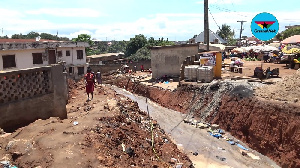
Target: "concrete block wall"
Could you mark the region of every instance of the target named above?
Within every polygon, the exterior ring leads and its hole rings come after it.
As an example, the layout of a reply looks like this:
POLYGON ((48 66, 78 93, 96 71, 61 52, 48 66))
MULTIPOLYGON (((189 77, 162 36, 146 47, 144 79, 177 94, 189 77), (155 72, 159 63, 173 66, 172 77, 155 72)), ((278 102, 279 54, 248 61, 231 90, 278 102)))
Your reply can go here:
POLYGON ((187 44, 183 45, 173 46, 155 47, 151 47, 151 62, 152 74, 152 78, 157 78, 165 75, 172 76, 178 76, 179 78, 180 74, 181 64, 183 64, 183 61, 189 56, 198 54, 198 44, 187 44))
MULTIPOLYGON (((123 64, 109 64, 103 65, 91 64, 89 65, 95 73, 96 72, 98 71, 96 70, 101 70, 99 71, 103 73, 108 72, 114 70, 120 69, 123 64)), ((133 69, 134 66, 137 66, 137 70, 140 71, 140 68, 142 64, 144 67, 144 69, 148 69, 151 68, 151 61, 149 60, 145 61, 142 61, 129 63, 125 64, 128 65, 130 69, 133 69)))
POLYGON ((59 117, 63 119, 67 118, 66 108, 67 96, 67 87, 66 74, 63 73, 63 67, 59 65, 13 71, 0 73, 0 121, 0 128, 1 128, 7 131, 12 131, 20 127, 28 124, 38 119, 46 119, 50 117, 59 117))

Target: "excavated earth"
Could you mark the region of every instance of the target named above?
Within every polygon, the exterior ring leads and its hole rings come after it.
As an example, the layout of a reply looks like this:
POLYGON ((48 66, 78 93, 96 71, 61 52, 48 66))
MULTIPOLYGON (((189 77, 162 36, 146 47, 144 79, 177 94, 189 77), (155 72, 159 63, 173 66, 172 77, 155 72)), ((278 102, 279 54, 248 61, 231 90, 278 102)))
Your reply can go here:
POLYGON ((297 99, 300 92, 292 93, 300 89, 300 84, 297 80, 300 74, 299 72, 293 76, 285 78, 283 80, 272 85, 256 84, 252 84, 246 81, 242 82, 232 81, 221 81, 210 84, 201 84, 196 86, 188 85, 183 85, 172 91, 150 86, 146 86, 131 78, 125 78, 119 77, 108 81, 110 83, 126 89, 131 92, 147 97, 165 107, 187 114, 192 117, 208 122, 218 124, 224 129, 232 134, 232 135, 246 143, 249 147, 256 150, 274 160, 279 166, 293 168, 300 167, 300 118, 299 103, 297 99), (285 98, 278 98, 285 95, 290 95, 285 98))
POLYGON ((113 90, 101 86, 96 88, 96 92, 92 101, 86 101, 87 96, 84 92, 84 86, 82 82, 77 83, 70 81, 70 99, 67 106, 68 114, 68 119, 51 118, 46 120, 38 120, 27 126, 18 129, 12 133, 8 133, 0 135, 0 162, 7 161, 8 167, 14 165, 18 167, 28 168, 37 167, 42 168, 51 167, 55 168, 66 167, 162 167, 175 167, 179 162, 183 164, 183 167, 189 167, 193 165, 188 157, 180 151, 159 126, 156 121, 152 120, 143 112, 139 110, 137 103, 133 102, 127 98, 116 94, 113 90))

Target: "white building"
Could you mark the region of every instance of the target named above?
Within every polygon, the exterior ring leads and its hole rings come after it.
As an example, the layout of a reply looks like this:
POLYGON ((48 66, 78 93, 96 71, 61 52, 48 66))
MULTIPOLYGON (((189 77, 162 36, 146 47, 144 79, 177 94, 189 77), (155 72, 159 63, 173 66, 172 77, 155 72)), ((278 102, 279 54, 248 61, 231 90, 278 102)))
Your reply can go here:
POLYGON ((85 48, 89 46, 87 42, 67 42, 48 40, 41 40, 37 41, 34 39, 0 39, 0 71, 6 71, 22 69, 37 67, 58 63, 62 63, 66 66, 66 71, 72 76, 80 76, 86 73, 87 68, 85 48))

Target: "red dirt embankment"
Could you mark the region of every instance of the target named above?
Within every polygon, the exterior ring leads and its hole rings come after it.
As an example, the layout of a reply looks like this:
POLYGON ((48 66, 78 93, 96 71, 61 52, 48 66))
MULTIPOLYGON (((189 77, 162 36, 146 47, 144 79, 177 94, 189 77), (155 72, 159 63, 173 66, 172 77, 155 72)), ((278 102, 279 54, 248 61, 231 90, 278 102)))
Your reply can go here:
POLYGON ((212 122, 220 125, 220 127, 228 131, 234 136, 246 143, 252 148, 269 157, 283 167, 300 167, 300 148, 299 144, 300 138, 300 117, 299 106, 284 103, 268 101, 263 99, 251 96, 246 97, 240 96, 230 96, 222 94, 219 102, 215 103, 212 98, 217 91, 212 90, 211 92, 201 94, 202 90, 195 91, 195 88, 189 87, 184 87, 172 92, 167 90, 163 90, 158 88, 145 86, 128 80, 129 79, 120 79, 115 81, 115 85, 125 88, 134 93, 147 97, 163 106, 180 112, 187 113, 193 110, 195 117, 199 116, 205 108, 213 103, 217 104, 215 109, 214 107, 205 119, 212 122), (199 103, 201 98, 202 104, 197 109, 191 104, 199 103))

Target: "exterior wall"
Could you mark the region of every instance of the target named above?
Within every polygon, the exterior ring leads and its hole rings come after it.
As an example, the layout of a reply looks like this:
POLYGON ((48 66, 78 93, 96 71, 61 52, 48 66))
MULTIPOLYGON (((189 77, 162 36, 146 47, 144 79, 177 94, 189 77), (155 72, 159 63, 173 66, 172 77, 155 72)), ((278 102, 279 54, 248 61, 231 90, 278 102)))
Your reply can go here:
POLYGON ((48 60, 43 59, 43 64, 33 64, 33 58, 32 53, 44 53, 45 55, 45 49, 41 49, 35 50, 29 49, 31 50, 0 50, 0 71, 5 70, 13 70, 30 68, 35 67, 39 67, 44 65, 48 65, 48 60), (2 56, 4 55, 15 55, 15 57, 16 67, 14 68, 3 69, 3 61, 2 56))
POLYGON ((64 61, 68 73, 68 67, 73 67, 73 72, 68 74, 72 76, 78 77, 78 67, 84 67, 84 73, 86 73, 87 67, 86 59, 87 57, 85 51, 85 47, 58 47, 58 48, 36 49, 30 49, 8 50, 0 50, 0 71, 9 71, 14 70, 25 69, 35 67, 39 67, 44 66, 49 64, 48 59, 49 61, 48 55, 48 51, 46 50, 55 50, 56 56, 56 62, 60 62, 64 61), (2 56, 5 55, 15 55, 15 57, 16 67, 12 68, 7 68, 3 69, 3 61, 2 56), (43 55, 43 64, 33 64, 33 58, 32 53, 42 53, 43 55), (83 50, 83 59, 77 59, 77 50, 83 50), (58 57, 57 51, 62 51, 62 56, 58 57), (66 51, 69 50, 70 52, 70 56, 66 56, 66 51))
POLYGON ((70 47, 68 48, 57 48, 57 51, 62 51, 62 57, 58 58, 59 61, 65 61, 66 63, 66 65, 76 65, 74 66, 86 64, 86 57, 85 48, 83 47, 70 47), (83 50, 83 59, 77 59, 77 50, 83 50), (66 51, 69 50, 70 52, 70 56, 66 56, 66 51))
POLYGON ((50 66, 14 71, 0 73, 0 119, 0 127, 7 131, 12 131, 17 128, 28 124, 38 119, 46 119, 50 117, 59 117, 63 119, 67 118, 66 106, 67 98, 67 87, 66 74, 63 73, 63 67, 60 65, 55 65, 51 67, 50 66))
MULTIPOLYGON (((120 69, 123 64, 109 64, 103 65, 91 64, 88 66, 92 68, 91 69, 95 72, 97 72, 99 69, 101 73, 105 73, 110 71, 120 69)), ((130 63, 125 64, 128 65, 130 69, 133 69, 134 66, 137 66, 137 70, 140 71, 140 66, 143 65, 144 67, 144 69, 148 69, 151 68, 151 61, 150 60, 146 61, 142 61, 130 63)))
POLYGON ((198 54, 198 44, 185 44, 187 45, 174 46, 156 47, 152 47, 151 50, 151 62, 152 74, 152 78, 156 78, 160 77, 164 75, 173 76, 180 76, 180 71, 181 65, 188 55, 189 56, 198 54))
POLYGON ((85 51, 85 47, 65 47, 63 48, 57 48, 57 51, 62 51, 62 57, 57 57, 58 59, 58 61, 64 61, 65 63, 66 70, 69 76, 75 77, 77 79, 84 75, 78 75, 78 67, 84 67, 84 74, 86 73, 87 69, 87 62, 86 64, 87 57, 85 51), (77 50, 83 50, 83 59, 77 59, 77 50), (73 71, 71 74, 69 71, 69 67, 73 67, 73 71), (70 52, 70 56, 66 56, 66 51, 69 50, 70 52))

